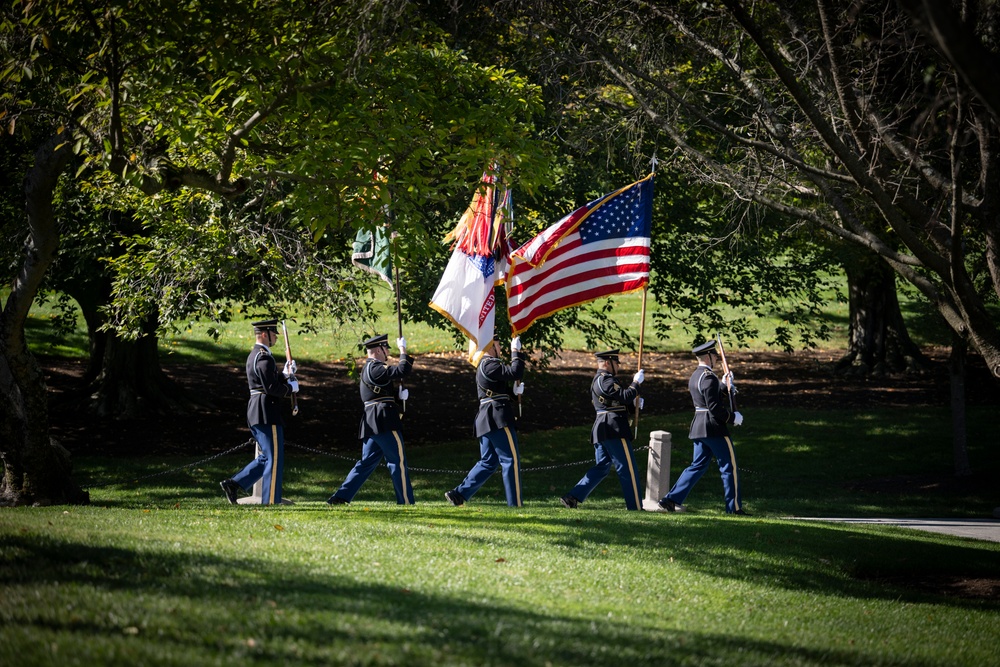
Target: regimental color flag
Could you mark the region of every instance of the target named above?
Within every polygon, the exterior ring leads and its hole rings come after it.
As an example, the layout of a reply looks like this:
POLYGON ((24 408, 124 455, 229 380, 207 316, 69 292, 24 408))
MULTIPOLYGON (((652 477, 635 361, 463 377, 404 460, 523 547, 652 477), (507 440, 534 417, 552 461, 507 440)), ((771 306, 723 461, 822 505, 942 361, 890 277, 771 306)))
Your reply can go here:
POLYGON ((389 238, 385 227, 379 226, 372 231, 364 230, 359 230, 353 245, 352 263, 366 271, 375 274, 393 288, 391 251, 389 238))
POLYGON ((563 309, 583 304, 602 297, 639 290, 648 284, 653 188, 653 173, 643 179, 580 207, 513 252, 507 290, 512 330, 515 335, 522 333, 539 319, 550 316, 563 309))
POLYGON ((498 183, 496 176, 487 172, 455 229, 445 237, 445 242, 454 241, 452 255, 429 305, 456 325, 469 340, 469 362, 475 365, 494 338, 496 301, 494 287, 503 283, 509 264, 512 206, 510 190, 498 183))

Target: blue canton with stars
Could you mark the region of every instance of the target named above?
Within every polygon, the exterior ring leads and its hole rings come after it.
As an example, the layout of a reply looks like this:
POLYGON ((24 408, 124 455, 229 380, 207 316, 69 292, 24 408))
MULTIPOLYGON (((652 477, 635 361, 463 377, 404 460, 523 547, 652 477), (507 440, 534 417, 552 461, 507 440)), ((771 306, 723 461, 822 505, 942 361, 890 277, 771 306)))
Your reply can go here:
POLYGON ((467 256, 469 261, 475 266, 475 268, 481 272, 484 278, 488 278, 494 274, 495 270, 495 261, 493 256, 467 256))
POLYGON ((651 226, 653 179, 649 178, 616 195, 607 195, 587 205, 591 209, 600 204, 599 208, 591 213, 579 226, 578 231, 584 244, 616 238, 647 237, 651 236, 651 226))

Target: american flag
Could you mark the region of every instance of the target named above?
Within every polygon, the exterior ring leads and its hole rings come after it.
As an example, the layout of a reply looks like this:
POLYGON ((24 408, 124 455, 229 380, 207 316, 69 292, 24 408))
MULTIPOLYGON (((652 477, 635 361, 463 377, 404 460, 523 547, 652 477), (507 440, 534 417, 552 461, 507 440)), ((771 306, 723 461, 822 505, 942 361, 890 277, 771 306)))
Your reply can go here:
POLYGON ((641 289, 648 283, 653 189, 653 173, 645 178, 578 208, 512 253, 510 274, 507 281, 508 304, 513 333, 519 334, 528 329, 536 320, 550 316, 561 310, 614 294, 625 293, 641 289))

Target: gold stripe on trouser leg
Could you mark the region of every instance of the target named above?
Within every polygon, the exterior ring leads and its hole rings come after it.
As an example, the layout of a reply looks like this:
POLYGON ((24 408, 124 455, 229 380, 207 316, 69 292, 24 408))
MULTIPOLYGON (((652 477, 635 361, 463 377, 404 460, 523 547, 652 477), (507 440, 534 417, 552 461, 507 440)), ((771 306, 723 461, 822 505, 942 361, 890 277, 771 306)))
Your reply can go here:
POLYGON ((279 468, 278 467, 278 445, 277 426, 272 424, 272 459, 271 476, 269 482, 269 504, 274 504, 275 500, 275 482, 279 468))
POLYGON ((739 490, 738 473, 735 459, 734 446, 729 436, 724 437, 727 444, 729 454, 730 462, 732 466, 734 495, 734 511, 741 509, 739 502, 740 495, 739 490))
POLYGON ((621 439, 624 454, 627 464, 637 509, 641 509, 641 505, 639 500, 637 484, 633 461, 628 444, 625 438, 621 439))
POLYGON ((403 496, 404 504, 413 504, 411 499, 407 497, 407 475, 404 460, 403 444, 397 431, 393 430, 392 433, 397 445, 397 448, 399 464, 401 489, 403 496))
POLYGON ((508 440, 509 448, 512 453, 515 484, 515 492, 516 506, 519 507, 523 506, 521 496, 521 490, 519 478, 519 461, 513 437, 508 427, 503 427, 508 440))

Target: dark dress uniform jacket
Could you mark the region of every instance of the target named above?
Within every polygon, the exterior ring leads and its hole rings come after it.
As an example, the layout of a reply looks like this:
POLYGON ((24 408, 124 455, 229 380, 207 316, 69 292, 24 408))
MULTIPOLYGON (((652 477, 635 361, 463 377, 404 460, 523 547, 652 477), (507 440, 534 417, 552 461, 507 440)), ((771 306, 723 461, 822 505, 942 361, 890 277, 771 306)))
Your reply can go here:
POLYGON ((733 415, 729 408, 729 397, 728 390, 708 366, 699 365, 689 380, 689 389, 695 408, 695 414, 690 427, 689 438, 694 439, 709 437, 725 437, 730 435, 726 424, 733 422, 733 415))
POLYGON ((475 422, 475 436, 480 437, 492 431, 515 426, 515 417, 512 404, 514 399, 512 391, 512 383, 523 378, 525 363, 518 351, 513 351, 511 364, 507 365, 499 358, 487 355, 482 358, 477 368, 476 379, 480 403, 475 422))
POLYGON ((627 415, 634 412, 635 400, 639 393, 639 385, 633 382, 627 387, 622 387, 615 376, 604 371, 598 371, 591 386, 593 404, 597 413, 592 430, 592 445, 610 439, 625 439, 631 442, 631 433, 627 415))
POLYGON ((374 435, 400 430, 402 425, 397 405, 393 381, 402 379, 410 372, 412 364, 406 353, 401 353, 398 365, 390 366, 379 360, 372 358, 368 359, 361 374, 360 396, 364 403, 364 415, 360 423, 359 438, 363 441, 374 435))
POLYGON ((257 343, 251 350, 246 363, 246 371, 250 394, 247 410, 247 420, 249 426, 262 425, 284 425, 280 403, 280 400, 291 393, 291 387, 283 375, 277 368, 275 361, 268 348, 257 343))

